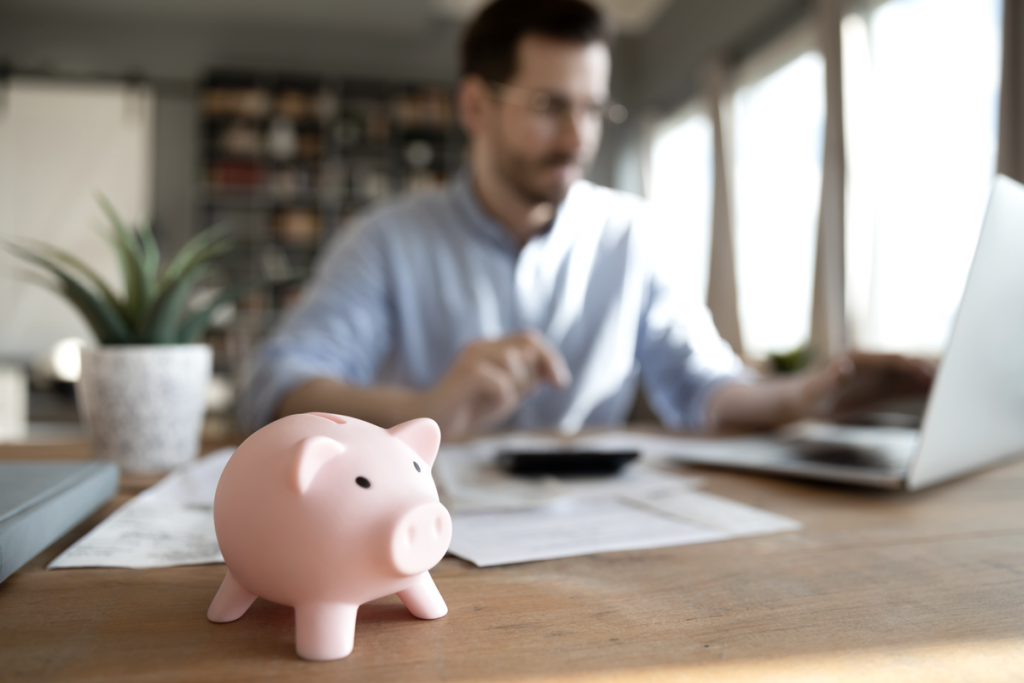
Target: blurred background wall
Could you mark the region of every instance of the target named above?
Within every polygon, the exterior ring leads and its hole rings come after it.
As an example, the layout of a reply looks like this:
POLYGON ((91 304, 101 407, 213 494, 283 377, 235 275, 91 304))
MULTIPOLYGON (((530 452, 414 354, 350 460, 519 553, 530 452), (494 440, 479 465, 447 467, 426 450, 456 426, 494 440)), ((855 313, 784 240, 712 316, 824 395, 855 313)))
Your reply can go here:
MULTIPOLYGON (((197 157, 197 84, 213 68, 451 83, 457 78, 457 47, 462 23, 481 3, 476 0, 375 0, 264 2, 160 0, 144 3, 127 0, 8 0, 0 5, 0 66, 8 73, 33 73, 72 77, 135 78, 155 86, 155 129, 153 210, 156 224, 173 233, 190 234, 193 229, 197 157)), ((699 88, 706 62, 724 51, 738 55, 758 46, 811 10, 808 0, 632 0, 607 3, 621 33, 615 49, 614 93, 636 114, 649 107, 667 111, 683 102, 699 88)), ((607 132, 603 151, 591 175, 599 182, 637 190, 639 183, 636 145, 642 117, 635 114, 627 126, 607 132)))

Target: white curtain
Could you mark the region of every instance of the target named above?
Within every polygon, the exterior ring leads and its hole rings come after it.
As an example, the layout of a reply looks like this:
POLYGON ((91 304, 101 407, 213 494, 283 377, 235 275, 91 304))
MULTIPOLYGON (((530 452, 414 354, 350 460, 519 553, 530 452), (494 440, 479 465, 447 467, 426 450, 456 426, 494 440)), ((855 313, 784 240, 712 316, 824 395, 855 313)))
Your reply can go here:
POLYGON ((727 96, 730 91, 727 81, 726 68, 722 62, 716 62, 709 70, 706 87, 713 134, 714 173, 711 244, 707 296, 708 307, 720 334, 732 347, 736 353, 742 355, 746 352, 741 328, 737 291, 733 198, 734 178, 730 161, 733 136, 733 108, 727 96))
POLYGON ((814 273, 814 286, 809 345, 818 359, 832 357, 846 350, 848 344, 845 305, 846 268, 844 256, 845 222, 846 157, 844 143, 844 112, 842 92, 842 56, 840 22, 842 14, 842 0, 819 0, 817 6, 819 47, 824 60, 826 117, 822 158, 822 170, 817 242, 814 273))

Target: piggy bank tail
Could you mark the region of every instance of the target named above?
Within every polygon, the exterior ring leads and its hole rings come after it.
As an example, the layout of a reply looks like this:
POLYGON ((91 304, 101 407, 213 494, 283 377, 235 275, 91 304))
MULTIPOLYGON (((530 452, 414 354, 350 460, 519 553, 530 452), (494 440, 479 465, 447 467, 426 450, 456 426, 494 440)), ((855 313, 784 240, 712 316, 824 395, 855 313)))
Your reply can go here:
POLYGON ((244 614, 258 596, 242 586, 233 576, 229 569, 222 583, 208 610, 207 615, 208 620, 215 623, 224 623, 236 620, 244 614))

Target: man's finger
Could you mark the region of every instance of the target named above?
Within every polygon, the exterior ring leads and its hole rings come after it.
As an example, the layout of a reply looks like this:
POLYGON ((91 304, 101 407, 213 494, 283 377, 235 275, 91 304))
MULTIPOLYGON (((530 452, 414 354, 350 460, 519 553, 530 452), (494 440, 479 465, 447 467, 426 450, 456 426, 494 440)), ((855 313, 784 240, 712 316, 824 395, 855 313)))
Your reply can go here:
POLYGON ((507 373, 513 380, 520 395, 526 395, 532 390, 537 381, 536 374, 530 362, 524 356, 523 352, 515 345, 503 343, 494 349, 494 353, 490 356, 490 361, 507 373))
POLYGON ((529 332, 518 335, 516 340, 526 359, 532 366, 537 377, 550 382, 560 388, 568 387, 572 380, 571 372, 565 359, 559 350, 541 335, 535 332, 529 332))
POLYGON ((880 354, 857 352, 849 354, 850 359, 859 367, 872 370, 880 370, 901 371, 916 375, 929 376, 934 375, 935 363, 927 360, 909 357, 897 354, 880 354))
POLYGON ((521 397, 511 376, 500 368, 489 363, 484 362, 476 366, 473 373, 474 387, 474 393, 479 401, 474 410, 474 423, 498 421, 511 414, 519 404, 521 397))
POLYGON ((855 353, 850 355, 858 370, 857 374, 883 376, 891 383, 900 387, 905 391, 922 391, 928 389, 934 377, 936 366, 934 362, 921 359, 911 358, 896 354, 879 354, 855 353))

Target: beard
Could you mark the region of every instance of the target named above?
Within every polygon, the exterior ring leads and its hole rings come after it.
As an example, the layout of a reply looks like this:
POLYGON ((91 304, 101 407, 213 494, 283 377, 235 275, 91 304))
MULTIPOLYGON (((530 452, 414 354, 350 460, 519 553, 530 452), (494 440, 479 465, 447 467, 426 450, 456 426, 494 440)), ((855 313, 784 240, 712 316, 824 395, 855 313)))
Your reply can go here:
POLYGON ((544 175, 552 169, 567 166, 574 166, 577 172, 573 176, 582 177, 582 165, 578 154, 559 152, 553 152, 536 159, 529 159, 503 149, 497 159, 497 170, 503 181, 518 194, 523 201, 528 204, 550 203, 559 204, 564 200, 575 177, 563 180, 558 178, 548 181, 542 179, 544 175))

